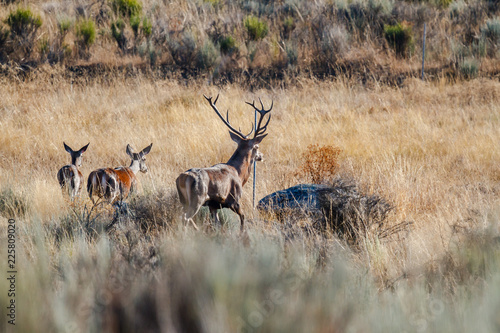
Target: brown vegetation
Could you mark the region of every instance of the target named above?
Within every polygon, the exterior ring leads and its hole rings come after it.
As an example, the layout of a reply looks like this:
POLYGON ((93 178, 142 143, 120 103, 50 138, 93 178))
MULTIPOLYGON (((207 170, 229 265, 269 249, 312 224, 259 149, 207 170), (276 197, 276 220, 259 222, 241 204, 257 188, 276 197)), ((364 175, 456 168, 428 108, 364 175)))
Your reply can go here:
MULTIPOLYGON (((500 158, 500 84, 494 79, 477 79, 451 84, 444 79, 431 82, 408 79, 402 87, 360 85, 343 77, 329 82, 300 77, 295 85, 283 88, 247 90, 233 83, 216 87, 194 80, 187 86, 180 82, 114 73, 89 80, 68 80, 66 71, 44 66, 24 82, 13 77, 0 78, 0 220, 16 217, 19 272, 19 329, 23 331, 88 331, 113 330, 123 323, 138 330, 189 331, 234 331, 240 328, 274 331, 306 330, 325 331, 332 327, 368 331, 409 331, 422 329, 422 318, 431 332, 453 327, 469 330, 479 324, 484 331, 496 330, 498 307, 498 242, 500 158), (377 195, 396 207, 384 221, 387 228, 408 221, 414 222, 407 232, 383 238, 368 233, 355 249, 333 235, 301 232, 300 226, 290 226, 251 213, 251 187, 244 188, 241 203, 248 215, 246 243, 239 237, 237 218, 226 210, 220 217, 226 228, 205 234, 179 228, 179 205, 175 193, 175 176, 190 167, 212 165, 228 159, 235 148, 228 135, 205 104, 202 94, 213 95, 222 90, 221 109, 231 109, 233 124, 245 123, 249 112, 243 101, 251 101, 257 96, 274 101, 272 125, 259 148, 267 158, 257 169, 257 198, 297 183, 295 175, 310 145, 339 147, 336 174, 355 180, 361 192, 377 195), (61 147, 63 141, 74 147, 91 142, 81 171, 85 175, 97 167, 130 163, 123 152, 127 143, 138 147, 153 142, 155 148, 148 156, 148 174, 141 176, 142 190, 112 225, 115 213, 104 205, 93 209, 86 196, 72 206, 63 197, 56 178, 57 170, 68 161, 61 147)), ((2 293, 0 304, 3 308, 8 298, 2 293)), ((206 210, 199 218, 208 218, 206 210)), ((7 290, 3 280, 0 290, 7 290)))

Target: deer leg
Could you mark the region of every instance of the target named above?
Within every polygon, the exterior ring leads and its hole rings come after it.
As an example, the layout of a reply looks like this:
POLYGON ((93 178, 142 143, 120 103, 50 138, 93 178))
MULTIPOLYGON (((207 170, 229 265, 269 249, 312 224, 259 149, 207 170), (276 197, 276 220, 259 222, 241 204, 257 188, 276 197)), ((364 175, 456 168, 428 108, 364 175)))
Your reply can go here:
POLYGON ((187 226, 188 222, 192 222, 191 223, 196 230, 200 230, 199 229, 192 218, 194 217, 199 210, 202 204, 196 203, 196 205, 193 209, 193 206, 190 205, 187 210, 187 211, 184 216, 185 222, 185 226, 187 226))
POLYGON ((240 207, 239 203, 235 202, 230 208, 237 214, 239 215, 241 223, 240 230, 240 232, 243 232, 244 230, 244 216, 241 211, 241 207, 240 207))

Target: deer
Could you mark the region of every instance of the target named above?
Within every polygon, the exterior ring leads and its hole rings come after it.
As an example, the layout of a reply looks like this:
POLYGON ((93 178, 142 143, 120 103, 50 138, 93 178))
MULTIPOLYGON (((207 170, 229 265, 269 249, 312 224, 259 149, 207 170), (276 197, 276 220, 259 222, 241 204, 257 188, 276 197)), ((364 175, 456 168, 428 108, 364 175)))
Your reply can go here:
POLYGON ((267 111, 259 97, 261 108, 255 107, 255 101, 251 103, 245 102, 260 114, 255 130, 252 123, 252 129, 249 134, 245 135, 240 131, 235 129, 229 122, 229 110, 226 114, 226 119, 222 116, 216 106, 219 95, 212 102, 212 98, 203 95, 216 114, 229 129, 230 137, 238 146, 228 161, 205 168, 192 168, 180 174, 176 180, 178 195, 184 211, 182 217, 185 228, 190 222, 197 231, 198 229, 193 219, 202 206, 208 206, 212 218, 216 224, 220 224, 217 213, 218 209, 229 208, 240 217, 240 232, 244 232, 244 224, 245 218, 239 202, 242 195, 242 188, 247 182, 251 172, 253 161, 263 161, 263 155, 259 150, 259 145, 266 136, 267 127, 271 118, 271 113, 264 124, 262 123, 266 115, 272 110, 273 102, 267 111), (255 134, 250 139, 251 133, 255 134))
POLYGON ((118 202, 123 202, 134 190, 137 185, 137 176, 138 172, 146 173, 148 169, 145 163, 146 159, 145 155, 149 153, 153 144, 151 144, 138 153, 135 153, 131 146, 127 143, 126 152, 132 159, 130 167, 102 168, 92 171, 89 175, 87 183, 87 191, 91 200, 95 205, 94 197, 103 198, 110 204, 114 204, 118 202))
POLYGON ((67 193, 72 201, 78 196, 79 196, 82 188, 84 179, 82 174, 78 168, 82 166, 82 155, 87 149, 90 143, 84 146, 80 149, 76 151, 71 148, 63 141, 64 149, 70 154, 71 158, 71 164, 63 166, 57 173, 57 178, 63 192, 63 193, 67 193))

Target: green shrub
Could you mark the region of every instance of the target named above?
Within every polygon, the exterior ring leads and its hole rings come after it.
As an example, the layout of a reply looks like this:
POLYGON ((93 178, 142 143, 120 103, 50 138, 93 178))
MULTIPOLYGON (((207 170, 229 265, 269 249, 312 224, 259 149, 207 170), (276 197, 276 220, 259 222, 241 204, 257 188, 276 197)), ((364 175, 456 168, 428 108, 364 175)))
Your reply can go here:
POLYGON ((120 19, 117 20, 111 23, 111 34, 118 44, 118 47, 123 51, 125 51, 127 46, 127 40, 125 36, 125 25, 126 27, 124 20, 120 19))
POLYGON ((58 28, 61 35, 61 36, 65 36, 71 27, 72 23, 71 19, 67 18, 63 18, 59 20, 58 21, 58 28))
POLYGON ((78 23, 76 27, 76 35, 80 44, 81 45, 88 49, 95 41, 96 37, 96 27, 94 21, 91 19, 86 19, 88 20, 83 20, 78 23))
POLYGON ((478 60, 471 58, 473 59, 468 58, 470 59, 465 59, 460 63, 459 68, 460 72, 464 77, 469 78, 476 78, 479 71, 479 65, 480 65, 478 60))
POLYGON ((230 55, 238 51, 238 47, 235 38, 229 35, 230 36, 225 36, 221 38, 219 44, 221 53, 226 55, 230 55))
POLYGON ((250 40, 252 40, 256 41, 262 39, 267 35, 269 30, 268 26, 266 22, 252 15, 248 16, 244 19, 244 26, 248 34, 250 40))
POLYGON ((397 55, 404 57, 410 55, 413 44, 413 35, 411 26, 409 26, 403 23, 398 23, 395 25, 384 25, 384 31, 385 37, 391 47, 393 48, 397 55))
POLYGON ((123 16, 127 16, 130 17, 135 16, 140 14, 142 10, 142 4, 137 0, 112 0, 112 7, 115 12, 123 16))
POLYGON ((152 32, 152 22, 146 17, 144 17, 142 21, 142 30, 145 37, 148 38, 151 36, 152 32))
POLYGON ((34 33, 37 29, 41 27, 42 21, 39 15, 33 14, 29 8, 24 9, 19 7, 16 11, 10 13, 5 21, 5 22, 10 28, 13 35, 25 36, 34 33))
POLYGON ((151 34, 152 32, 152 24, 150 20, 146 17, 142 18, 138 15, 137 15, 130 17, 130 25, 134 33, 136 40, 141 32, 147 39, 151 34))
POLYGON ((136 39, 139 33, 139 30, 141 22, 141 18, 139 15, 135 15, 130 18, 130 25, 134 33, 136 39))
POLYGON ((436 1, 436 5, 439 7, 444 8, 448 8, 453 2, 453 0, 434 0, 436 1))
POLYGON ((218 51, 211 40, 207 39, 202 46, 198 52, 197 59, 197 67, 201 69, 208 69, 212 68, 215 64, 219 55, 218 51))
POLYGON ((40 16, 34 14, 30 9, 19 8, 10 13, 4 22, 10 27, 10 33, 6 34, 5 32, 1 31, 0 39, 4 39, 6 43, 0 52, 2 53, 2 58, 6 56, 11 60, 18 61, 26 61, 33 57, 34 53, 33 51, 37 44, 37 30, 41 27, 42 23, 40 16))

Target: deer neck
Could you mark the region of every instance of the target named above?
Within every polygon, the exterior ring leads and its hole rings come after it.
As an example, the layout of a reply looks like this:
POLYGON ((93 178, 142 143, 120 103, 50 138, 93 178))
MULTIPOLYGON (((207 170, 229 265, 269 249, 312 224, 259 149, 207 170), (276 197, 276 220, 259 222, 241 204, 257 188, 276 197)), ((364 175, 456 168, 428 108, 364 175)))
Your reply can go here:
POLYGON ((242 183, 243 186, 247 181, 251 173, 252 167, 252 149, 245 150, 237 149, 226 164, 231 166, 235 168, 242 183))
POLYGON ((77 157, 73 157, 72 155, 71 165, 73 165, 76 169, 77 170, 78 170, 77 159, 77 157))
POLYGON ((132 160, 132 161, 129 167, 132 171, 136 176, 140 169, 140 164, 138 160, 132 160))

